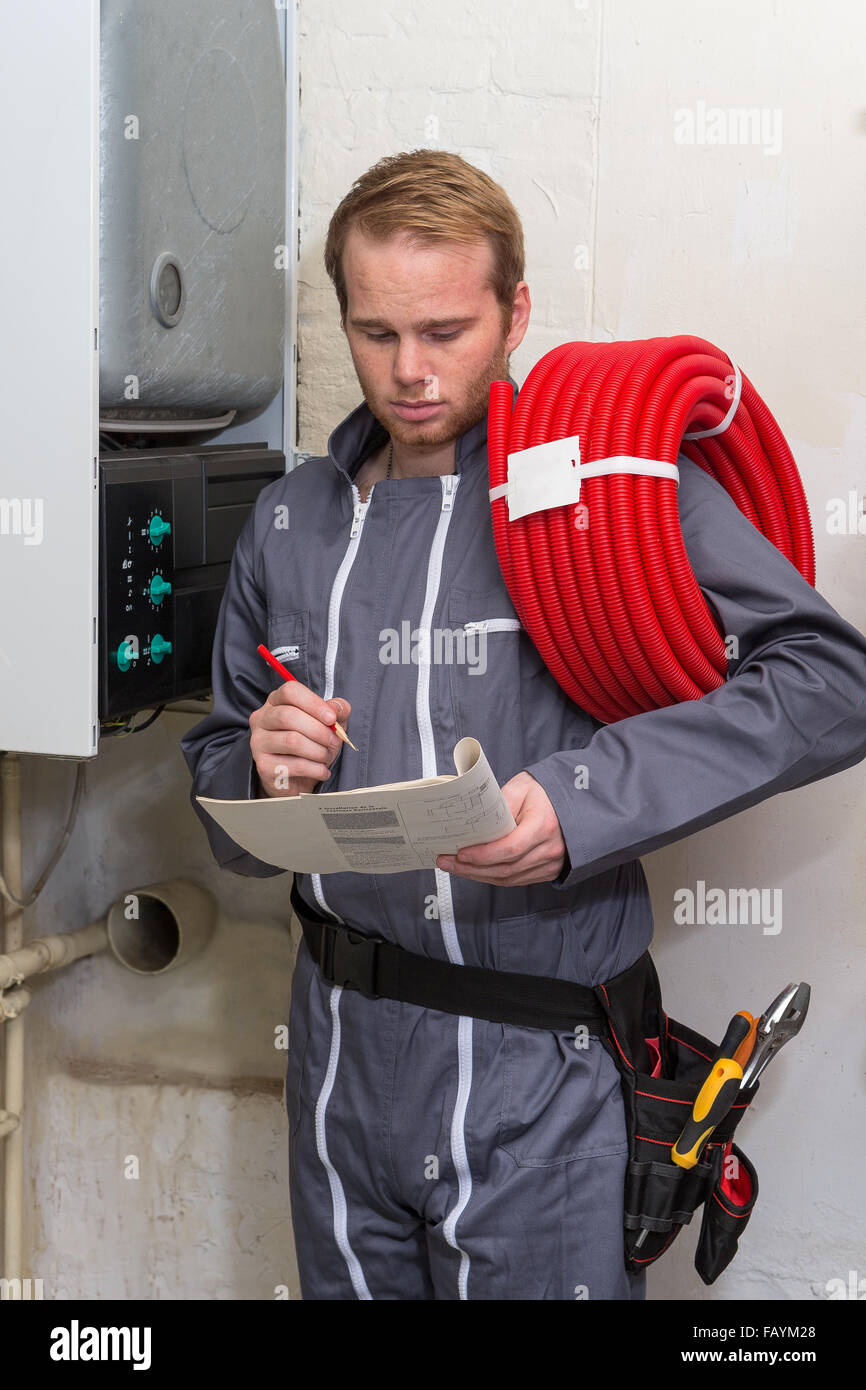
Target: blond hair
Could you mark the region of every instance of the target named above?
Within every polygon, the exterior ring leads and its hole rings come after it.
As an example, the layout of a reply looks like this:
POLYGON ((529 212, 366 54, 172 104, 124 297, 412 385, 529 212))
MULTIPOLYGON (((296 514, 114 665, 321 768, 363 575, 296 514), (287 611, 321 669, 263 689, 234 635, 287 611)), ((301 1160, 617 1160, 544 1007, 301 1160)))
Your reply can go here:
POLYGON ((494 256, 489 284, 499 302, 504 334, 510 329, 516 285, 523 279, 525 254, 523 231, 518 213, 504 190, 485 173, 452 152, 418 148, 382 158, 356 180, 331 217, 324 249, 324 264, 335 288, 340 308, 342 326, 345 331, 348 297, 342 262, 346 237, 353 226, 372 240, 385 241, 398 231, 406 231, 420 245, 448 242, 472 243, 487 238, 494 256))

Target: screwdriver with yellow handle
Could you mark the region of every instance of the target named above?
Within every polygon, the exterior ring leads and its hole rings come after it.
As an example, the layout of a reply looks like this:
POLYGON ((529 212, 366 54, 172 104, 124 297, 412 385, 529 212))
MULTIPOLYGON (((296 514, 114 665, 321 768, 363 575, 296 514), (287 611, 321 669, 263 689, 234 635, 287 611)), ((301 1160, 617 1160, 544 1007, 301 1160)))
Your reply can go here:
POLYGON ((697 1097, 685 1126, 671 1150, 671 1157, 677 1165, 687 1169, 695 1166, 702 1148, 714 1130, 727 1114, 738 1093, 743 1074, 743 1066, 754 1044, 757 1021, 747 1011, 739 1011, 731 1020, 723 1040, 715 1054, 710 1071, 697 1097))
MULTIPOLYGON (((742 1011, 735 1017, 743 1017, 748 1021, 749 1027, 742 1041, 737 1047, 733 1055, 734 1059, 744 1069, 754 1047, 759 1018, 753 1016, 746 1011, 742 1011)), ((721 1046, 716 1055, 717 1060, 721 1053, 721 1046)))
MULTIPOLYGON (((742 1072, 753 1049, 759 1020, 746 1011, 741 1011, 733 1017, 723 1040, 713 1057, 713 1068, 695 1102, 688 1122, 671 1151, 673 1160, 684 1168, 693 1168, 703 1143, 730 1107, 740 1083, 742 1072), (715 1075, 716 1066, 724 1061, 733 1069, 720 1078, 715 1075), (694 1124, 696 1142, 688 1149, 685 1143, 694 1124), (699 1110, 703 1097, 712 1113, 705 1118, 703 1109, 699 1110), (713 1106, 713 1096, 717 1097, 717 1104, 713 1106), (722 1096, 719 1086, 726 1088, 722 1096)), ((633 1250, 640 1249, 649 1233, 649 1228, 643 1227, 639 1231, 633 1250)))

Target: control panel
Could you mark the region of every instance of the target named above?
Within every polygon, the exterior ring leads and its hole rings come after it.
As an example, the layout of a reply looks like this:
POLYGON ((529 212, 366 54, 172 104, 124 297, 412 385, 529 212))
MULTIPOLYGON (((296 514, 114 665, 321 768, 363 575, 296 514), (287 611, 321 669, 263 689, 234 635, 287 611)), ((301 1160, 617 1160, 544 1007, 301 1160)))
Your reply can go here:
POLYGON ((238 535, 261 489, 285 472, 285 455, 264 445, 218 445, 189 452, 167 449, 105 451, 100 458, 100 717, 104 720, 210 690, 211 654, 219 607, 238 535))

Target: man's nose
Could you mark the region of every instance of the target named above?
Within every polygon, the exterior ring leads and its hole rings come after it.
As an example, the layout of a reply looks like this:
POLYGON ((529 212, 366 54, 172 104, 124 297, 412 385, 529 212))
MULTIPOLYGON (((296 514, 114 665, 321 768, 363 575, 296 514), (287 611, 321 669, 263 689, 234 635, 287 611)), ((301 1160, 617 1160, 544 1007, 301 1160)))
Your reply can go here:
POLYGON ((395 355, 393 367, 395 379, 404 385, 408 386, 420 381, 424 382, 429 373, 429 368, 426 356, 426 347, 412 338, 400 339, 395 355))

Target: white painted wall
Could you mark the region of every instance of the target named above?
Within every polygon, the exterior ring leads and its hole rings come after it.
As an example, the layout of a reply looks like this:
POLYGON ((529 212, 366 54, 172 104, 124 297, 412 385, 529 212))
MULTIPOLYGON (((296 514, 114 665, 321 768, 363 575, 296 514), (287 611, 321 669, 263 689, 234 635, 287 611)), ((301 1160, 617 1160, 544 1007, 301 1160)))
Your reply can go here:
MULTIPOLYGON (((532 19, 520 2, 369 5, 331 0, 302 6, 301 282, 301 448, 320 453, 334 424, 361 398, 320 254, 329 214, 356 176, 383 154, 420 146, 453 149, 503 183, 523 219, 533 316, 511 368, 519 383, 543 353, 562 342, 696 333, 732 352, 778 419, 800 467, 815 526, 819 589, 847 619, 866 631, 865 536, 827 534, 827 502, 863 486, 866 359, 862 230, 866 208, 861 168, 864 128, 861 63, 866 12, 842 0, 823 5, 736 0, 723 8, 671 0, 545 0, 532 19), (767 139, 756 145, 687 145, 674 142, 676 111, 763 107, 767 139)), ((710 1290, 691 1267, 697 1230, 687 1230, 649 1276, 650 1298, 825 1298, 827 1282, 863 1265, 864 1229, 859 1157, 863 1143, 863 912, 866 878, 863 832, 866 766, 783 796, 645 858, 656 917, 655 953, 670 1013, 717 1037, 737 1008, 760 1011, 789 979, 809 979, 814 993, 807 1028, 770 1070, 737 1139, 759 1170, 760 1197, 736 1260, 710 1290), (673 892, 702 878, 710 886, 782 888, 783 927, 775 937, 756 927, 685 927, 673 925, 673 892)))
MULTIPOLYGON (((839 0, 820 7, 738 0, 725 6, 723 24, 714 6, 683 7, 672 0, 648 6, 633 1, 605 5, 592 338, 622 338, 692 332, 733 353, 779 422, 800 467, 816 533, 817 587, 847 619, 866 631, 866 535, 828 535, 827 501, 864 488, 862 453, 864 362, 862 227, 866 204, 862 182, 850 174, 863 157, 863 98, 861 67, 866 13, 839 0), (709 108, 763 108, 772 136, 768 145, 675 144, 676 112, 709 108)), ((864 764, 819 784, 789 793, 646 858, 657 922, 655 955, 671 1013, 719 1037, 732 1011, 766 1004, 789 979, 809 979, 814 995, 806 1028, 767 1072, 737 1140, 757 1165, 761 1194, 735 1262, 711 1289, 704 1289, 691 1267, 695 1233, 686 1231, 652 1278, 653 1297, 755 1298, 826 1298, 826 1282, 863 1266, 864 1230, 860 1156, 863 1143, 864 972, 863 919, 866 867, 863 843, 866 771, 864 764), (701 878, 709 885, 782 889, 782 930, 766 936, 760 926, 688 927, 673 925, 673 892, 701 878)))
MULTIPOLYGON (((825 501, 862 485, 864 362, 861 148, 864 126, 858 58, 866 33, 866 14, 840 0, 820 6, 740 0, 717 5, 548 0, 532 16, 514 0, 439 0, 436 6, 383 0, 301 0, 299 447, 320 453, 333 426, 361 399, 320 255, 329 215, 353 179, 383 154, 424 145, 455 149, 503 183, 524 219, 534 318, 511 367, 519 382, 543 353, 561 341, 697 333, 732 351, 778 418, 799 463, 816 521, 819 588, 848 619, 866 628, 862 537, 827 535, 825 501), (698 103, 782 110, 782 150, 675 145, 674 111, 698 103), (575 269, 577 247, 588 247, 588 270, 575 269)), ((282 1053, 273 1048, 274 1027, 287 1016, 292 947, 286 926, 288 878, 254 881, 216 870, 188 800, 188 774, 177 743, 192 717, 172 714, 135 739, 103 743, 70 846, 27 921, 30 935, 86 923, 128 889, 180 874, 210 885, 224 913, 209 955, 162 982, 133 979, 105 956, 38 983, 28 1015, 27 1238, 47 1297, 271 1298, 282 1283, 298 1297, 289 1226, 282 1053), (124 1177, 126 1155, 140 1156, 140 1179, 124 1177)), ((863 1140, 862 826, 866 770, 862 767, 785 796, 646 858, 657 918, 655 953, 669 1011, 713 1035, 737 1007, 759 1008, 791 977, 812 981, 813 1009, 803 1036, 773 1065, 740 1138, 758 1168, 762 1193, 738 1258, 712 1289, 704 1289, 690 1265, 695 1233, 687 1231, 650 1276, 650 1298, 823 1298, 827 1282, 863 1265, 864 1220, 857 1160, 863 1140), (784 929, 674 927, 672 893, 695 882, 783 888, 784 929)), ((56 760, 23 759, 27 884, 54 844, 72 790, 72 768, 56 760)))

